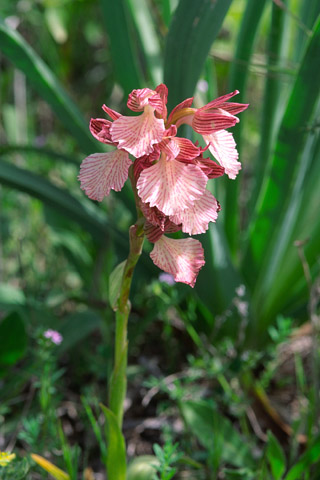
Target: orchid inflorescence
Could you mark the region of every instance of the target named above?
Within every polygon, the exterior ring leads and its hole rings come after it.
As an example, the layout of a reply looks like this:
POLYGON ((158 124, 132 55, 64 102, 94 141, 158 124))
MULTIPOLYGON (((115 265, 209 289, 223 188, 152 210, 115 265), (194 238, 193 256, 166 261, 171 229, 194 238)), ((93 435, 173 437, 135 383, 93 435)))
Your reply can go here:
POLYGON ((144 232, 149 241, 155 244, 150 254, 153 261, 159 268, 173 275, 175 281, 186 283, 193 287, 200 269, 205 264, 203 248, 200 242, 192 238, 174 239, 166 235, 180 230, 190 235, 202 234, 207 230, 210 221, 215 222, 220 208, 219 203, 206 187, 208 180, 227 174, 229 178, 235 179, 241 167, 233 136, 226 129, 234 126, 239 120, 236 115, 246 109, 249 105, 228 102, 238 91, 220 97, 200 108, 192 108, 193 98, 188 98, 174 108, 168 117, 166 108, 168 89, 163 83, 154 90, 147 88, 133 90, 129 96, 127 104, 128 108, 135 112, 144 112, 138 116, 124 116, 104 105, 102 107, 112 121, 100 118, 90 120, 90 130, 93 136, 101 142, 116 147, 114 151, 106 153, 96 153, 85 158, 81 165, 79 178, 82 188, 90 199, 101 201, 113 190, 120 191, 128 177, 130 166, 139 210, 144 221, 144 232), (177 129, 183 124, 188 124, 205 139, 206 147, 202 148, 188 139, 177 136, 177 129), (208 150, 219 163, 203 156, 208 150), (134 164, 128 154, 135 158, 134 164))

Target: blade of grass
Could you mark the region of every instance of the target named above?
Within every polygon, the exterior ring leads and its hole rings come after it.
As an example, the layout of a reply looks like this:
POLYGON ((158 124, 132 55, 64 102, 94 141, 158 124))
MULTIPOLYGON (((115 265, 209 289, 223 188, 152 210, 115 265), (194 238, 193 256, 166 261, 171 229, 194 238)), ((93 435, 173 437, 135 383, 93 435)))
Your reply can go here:
MULTIPOLYGON (((315 64, 314 59, 320 55, 320 17, 316 24, 289 99, 280 128, 268 177, 265 178, 249 233, 248 249, 244 258, 243 269, 246 278, 251 286, 256 285, 258 271, 262 277, 265 273, 263 266, 267 266, 270 261, 270 256, 266 252, 274 250, 274 241, 282 227, 283 217, 288 206, 288 201, 301 164, 303 149, 306 142, 308 124, 310 123, 319 94, 320 72, 320 66, 315 64)), ((262 292, 256 291, 256 296, 261 297, 262 292)))
MULTIPOLYGON (((266 76, 261 127, 262 132, 259 151, 258 160, 254 166, 254 182, 255 180, 254 190, 250 200, 251 210, 255 204, 261 185, 264 174, 267 169, 267 165, 278 128, 281 120, 280 116, 283 112, 284 106, 282 100, 280 103, 280 95, 284 93, 284 85, 281 75, 274 73, 266 76)), ((285 54, 288 48, 288 25, 286 13, 282 7, 281 9, 275 1, 272 5, 272 10, 271 27, 269 36, 268 51, 268 71, 271 72, 279 68, 281 69, 285 54)))
MULTIPOLYGON (((246 89, 250 62, 254 47, 255 40, 267 0, 248 0, 246 9, 241 22, 239 34, 237 39, 235 56, 231 65, 228 91, 239 90, 240 92, 236 99, 237 102, 243 102, 246 98, 246 89)), ((224 221, 226 236, 232 256, 234 256, 236 251, 239 237, 239 201, 238 203, 240 185, 239 180, 235 182, 225 179, 225 198, 223 206, 224 214, 224 221)), ((234 137, 241 157, 241 151, 241 122, 233 129, 234 137)))
POLYGON ((109 46, 111 54, 117 82, 122 86, 125 96, 129 94, 133 89, 142 88, 145 82, 141 67, 138 61, 139 56, 136 47, 137 41, 134 25, 126 0, 101 0, 101 5, 104 21, 109 39, 109 46))
POLYGON ((153 87, 162 82, 162 58, 159 40, 154 24, 154 21, 150 12, 150 8, 146 0, 127 0, 128 5, 129 5, 132 17, 135 23, 139 38, 144 51, 144 55, 146 60, 148 73, 153 87))
POLYGON ((0 19, 0 49, 17 68, 24 72, 29 82, 50 106, 64 126, 68 129, 78 143, 80 148, 87 153, 94 151, 99 151, 99 147, 91 135, 87 125, 81 113, 62 87, 57 79, 52 72, 32 48, 26 42, 22 36, 8 26, 0 19))
POLYGON ((165 51, 164 74, 164 82, 167 86, 169 90, 169 98, 168 106, 169 110, 177 104, 186 98, 192 96, 197 82, 204 66, 207 55, 214 40, 218 34, 225 16, 228 10, 232 0, 217 0, 213 2, 210 0, 185 0, 180 1, 172 19, 167 37, 165 51))
MULTIPOLYGON (((46 204, 54 208, 63 213, 63 215, 77 222, 94 236, 97 241, 104 241, 105 236, 108 235, 108 224, 102 219, 103 215, 96 206, 90 203, 91 208, 87 208, 75 198, 67 192, 57 187, 45 179, 36 174, 10 164, 0 159, 0 182, 6 185, 24 192, 34 197, 39 199, 46 204)), ((123 238, 122 242, 126 241, 123 238)))

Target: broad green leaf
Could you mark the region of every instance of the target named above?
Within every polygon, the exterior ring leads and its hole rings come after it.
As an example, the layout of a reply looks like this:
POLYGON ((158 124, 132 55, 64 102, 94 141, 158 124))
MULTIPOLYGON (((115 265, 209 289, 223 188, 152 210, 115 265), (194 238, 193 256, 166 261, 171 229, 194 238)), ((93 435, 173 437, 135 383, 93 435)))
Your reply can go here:
POLYGON ((197 437, 200 443, 208 450, 219 450, 219 455, 222 461, 234 466, 241 467, 245 465, 249 468, 255 466, 255 462, 245 441, 233 427, 230 421, 226 418, 211 405, 204 401, 185 401, 180 403, 180 408, 183 418, 193 434, 197 437))
POLYGON ((16 312, 12 312, 1 321, 0 322, 0 365, 1 367, 15 364, 25 353, 27 342, 27 338, 24 323, 20 315, 16 312))
POLYGON ((119 264, 116 267, 112 272, 109 279, 109 301, 111 306, 113 310, 117 310, 117 304, 120 293, 120 291, 122 280, 124 270, 126 263, 126 261, 124 261, 119 264))
POLYGON ((228 10, 232 0, 217 0, 213 2, 210 0, 184 0, 179 2, 178 6, 173 15, 166 41, 164 72, 164 82, 167 86, 169 90, 168 106, 169 110, 177 104, 186 98, 192 96, 197 82, 202 71, 211 46, 218 34, 225 16, 228 10))
MULTIPOLYGON (((256 37, 266 2, 266 0, 248 0, 245 12, 241 21, 240 29, 236 44, 236 49, 234 59, 231 66, 229 81, 229 91, 239 90, 239 94, 235 99, 236 102, 242 102, 247 103, 246 89, 250 62, 254 47, 256 37)), ((238 198, 239 198, 241 175, 237 180, 233 181, 227 178, 224 179, 226 193, 223 205, 223 214, 226 236, 232 256, 234 256, 236 250, 239 237, 239 223, 240 219, 238 198)), ((241 126, 245 118, 245 114, 241 114, 241 122, 232 129, 240 156, 241 162, 241 126)))
POLYGON ((269 431, 268 434, 268 442, 266 451, 266 455, 270 465, 272 474, 274 480, 280 480, 286 469, 286 459, 282 448, 275 436, 269 431))
POLYGON ((288 473, 283 480, 301 480, 303 473, 309 471, 311 465, 319 461, 320 457, 320 439, 318 438, 306 451, 300 458, 296 464, 290 469, 288 473))
POLYGON ((126 0, 101 0, 101 6, 106 29, 109 39, 109 45, 117 82, 122 86, 125 96, 129 94, 133 89, 142 88, 145 84, 141 68, 138 62, 139 57, 136 46, 137 44, 137 37, 132 18, 126 0))
MULTIPOLYGON (((257 280, 257 272, 260 271, 260 275, 265 275, 264 265, 268 265, 271 257, 267 254, 274 248, 274 244, 283 225, 283 217, 287 209, 293 184, 300 169, 302 155, 307 135, 307 129, 319 97, 320 71, 320 66, 314 64, 314 59, 319 57, 320 49, 320 19, 318 19, 290 96, 289 100, 280 128, 268 177, 266 177, 261 191, 256 209, 255 216, 250 229, 248 250, 245 256, 243 265, 246 277, 251 287, 257 280)), ((260 290, 259 295, 263 294, 260 290)))
POLYGON ((23 37, 0 20, 0 51, 19 69, 24 72, 29 82, 50 106, 64 126, 68 129, 84 152, 91 153, 99 150, 98 142, 94 140, 89 131, 88 126, 84 120, 81 113, 62 87, 57 79, 52 72, 32 48, 27 43, 23 37))
POLYGON ((131 14, 136 26, 138 35, 140 38, 147 64, 148 70, 152 84, 151 87, 154 87, 162 82, 162 57, 158 35, 155 28, 154 23, 147 0, 127 0, 131 11, 131 14))
POLYGON ((125 443, 124 438, 119 428, 116 417, 112 411, 103 405, 101 405, 106 421, 107 452, 107 470, 108 478, 116 480, 126 480, 126 456, 125 443))

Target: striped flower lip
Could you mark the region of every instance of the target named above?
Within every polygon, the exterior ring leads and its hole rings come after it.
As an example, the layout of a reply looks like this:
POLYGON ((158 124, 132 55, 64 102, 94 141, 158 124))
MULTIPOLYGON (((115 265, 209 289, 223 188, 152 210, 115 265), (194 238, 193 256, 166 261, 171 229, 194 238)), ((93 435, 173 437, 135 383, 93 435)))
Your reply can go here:
POLYGON ((199 108, 192 107, 193 98, 188 98, 175 107, 167 117, 167 107, 168 89, 163 83, 154 89, 146 88, 133 90, 128 97, 127 107, 136 115, 124 116, 104 104, 102 108, 109 119, 98 118, 90 120, 90 132, 100 143, 114 147, 113 151, 92 154, 85 158, 81 164, 79 178, 81 186, 89 198, 100 202, 113 191, 121 191, 131 171, 130 177, 140 218, 139 222, 144 221, 144 234, 154 246, 150 256, 156 265, 170 275, 177 282, 182 282, 194 287, 199 271, 205 263, 203 249, 200 242, 192 238, 172 238, 168 235, 180 231, 189 235, 197 235, 207 231, 211 223, 217 221, 220 204, 207 188, 208 181, 225 175, 234 180, 241 168, 235 143, 232 134, 227 130, 239 122, 237 115, 246 109, 248 105, 228 101, 239 92, 237 90, 214 100, 199 108), (188 124, 203 137, 204 146, 200 146, 189 139, 177 136, 179 125, 188 124), (219 165, 211 158, 204 158, 204 152, 212 155, 219 165))

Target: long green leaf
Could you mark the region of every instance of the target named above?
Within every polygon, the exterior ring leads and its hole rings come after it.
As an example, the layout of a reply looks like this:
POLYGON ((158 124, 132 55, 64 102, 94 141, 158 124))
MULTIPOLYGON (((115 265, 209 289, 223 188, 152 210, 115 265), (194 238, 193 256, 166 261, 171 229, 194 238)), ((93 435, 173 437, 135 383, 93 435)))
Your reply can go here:
POLYGON ((207 55, 214 40, 218 34, 224 18, 228 10, 232 0, 217 0, 213 2, 210 0, 182 0, 179 4, 173 16, 168 33, 165 52, 164 75, 164 81, 169 90, 169 96, 168 107, 171 108, 181 101, 188 97, 192 96, 197 82, 204 66, 207 55))
POLYGON ((72 134, 82 150, 87 153, 92 153, 92 151, 98 151, 99 147, 91 135, 81 113, 62 87, 57 79, 52 72, 32 48, 27 43, 20 34, 15 31, 8 26, 0 19, 0 51, 19 69, 24 72, 29 82, 51 107, 61 122, 72 134))
POLYGON ((158 35, 155 28, 154 23, 147 0, 127 0, 129 6, 131 11, 132 17, 135 23, 142 47, 144 51, 144 55, 147 63, 148 72, 152 83, 152 88, 162 82, 162 57, 158 35))
MULTIPOLYGON (((261 136, 258 160, 254 166, 254 190, 249 203, 254 206, 259 192, 264 174, 266 170, 272 146, 274 142, 281 118, 278 118, 283 115, 283 103, 280 99, 280 95, 285 94, 284 89, 284 84, 281 75, 276 73, 270 73, 279 67, 281 69, 285 56, 284 56, 288 49, 288 38, 287 17, 284 8, 280 8, 279 4, 274 2, 272 5, 271 27, 269 36, 268 51, 268 71, 270 72, 266 77, 264 93, 264 98, 261 127, 261 136)), ((287 4, 285 0, 283 5, 287 4)))
POLYGON ((109 46, 111 54, 117 82, 122 86, 125 95, 128 95, 133 89, 142 88, 145 83, 141 68, 138 62, 138 53, 136 48, 137 40, 136 32, 134 28, 134 24, 126 0, 101 0, 101 6, 104 20, 109 40, 109 46))
POLYGON ((39 199, 46 204, 56 209, 72 220, 78 223, 93 235, 99 241, 103 241, 108 232, 108 225, 102 218, 102 213, 92 204, 87 208, 68 192, 57 187, 45 179, 36 174, 10 164, 0 159, 0 182, 14 188, 27 193, 32 196, 39 199))
POLYGON ((295 241, 307 242, 303 248, 310 266, 316 265, 319 253, 320 235, 320 222, 315 222, 320 208, 320 199, 319 195, 320 187, 320 135, 315 131, 309 136, 303 156, 299 173, 291 195, 291 199, 283 221, 282 228, 279 232, 278 242, 274 242, 274 247, 269 264, 262 279, 265 285, 260 291, 268 289, 269 293, 261 305, 261 323, 268 323, 282 309, 290 307, 291 309, 308 300, 308 293, 306 280, 303 275, 302 267, 297 248, 294 244, 295 241))
MULTIPOLYGON (((246 88, 250 62, 258 29, 267 0, 248 0, 245 12, 242 19, 239 33, 236 44, 236 52, 231 66, 229 82, 229 91, 238 90, 240 92, 236 99, 237 102, 243 102, 246 98, 246 88)), ((239 203, 238 201, 240 185, 239 180, 235 181, 231 181, 225 178, 225 185, 226 193, 223 208, 224 213, 223 217, 228 244, 232 255, 234 255, 238 244, 239 234, 239 203)), ((233 130, 239 153, 241 154, 241 127, 242 121, 233 130)))
POLYGON ((126 458, 125 443, 124 438, 119 428, 116 417, 112 411, 103 405, 101 405, 106 421, 107 452, 107 468, 108 478, 116 480, 125 480, 126 476, 126 458))
MULTIPOLYGON (((258 271, 262 277, 265 273, 263 266, 267 266, 271 258, 267 251, 272 252, 274 240, 278 238, 279 231, 282 227, 284 217, 295 180, 299 173, 303 150, 306 140, 309 126, 319 95, 320 73, 320 65, 314 62, 314 58, 319 58, 320 52, 320 17, 316 24, 292 91, 281 125, 273 157, 269 175, 266 179, 260 194, 254 220, 250 229, 248 250, 243 263, 243 270, 250 285, 256 284, 258 271)), ((256 292, 259 297, 263 296, 263 292, 256 292)))

